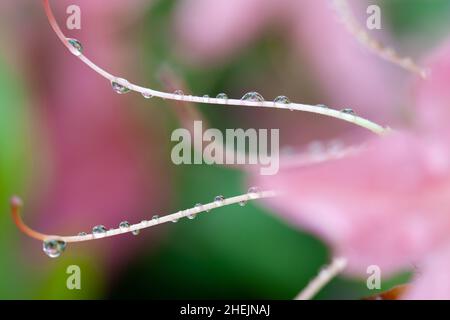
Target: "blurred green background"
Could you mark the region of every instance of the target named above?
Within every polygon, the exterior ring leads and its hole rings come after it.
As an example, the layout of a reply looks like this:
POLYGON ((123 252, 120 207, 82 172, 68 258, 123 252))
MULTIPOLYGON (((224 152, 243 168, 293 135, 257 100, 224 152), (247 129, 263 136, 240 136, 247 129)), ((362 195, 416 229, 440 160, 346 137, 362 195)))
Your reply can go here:
MULTIPOLYGON (((33 241, 26 241, 13 225, 9 216, 8 201, 12 194, 29 194, 33 188, 33 180, 29 178, 34 166, 30 152, 38 153, 45 149, 34 145, 30 137, 35 129, 26 80, 14 66, 7 64, 0 50, 0 212, 0 299, 35 299, 60 298, 65 299, 102 298, 237 298, 290 299, 297 294, 329 259, 329 251, 321 241, 290 226, 271 212, 256 203, 249 203, 243 208, 238 206, 219 209, 199 217, 193 221, 184 221, 164 227, 156 245, 147 250, 144 244, 119 271, 111 271, 108 264, 91 255, 89 245, 71 248, 58 260, 41 259, 40 244, 33 241), (66 290, 66 267, 72 263, 82 267, 82 291, 66 290)), ((201 94, 227 92, 252 79, 263 77, 270 82, 265 62, 274 57, 283 57, 284 43, 272 34, 266 34, 244 52, 225 65, 200 70, 186 65, 175 56, 170 24, 175 0, 157 0, 137 24, 141 46, 141 64, 148 80, 155 87, 161 87, 157 70, 166 65, 174 69, 192 91, 201 94)), ((197 202, 207 202, 218 194, 232 196, 244 191, 245 175, 237 171, 208 166, 171 167, 173 184, 171 191, 173 200, 167 211, 190 207, 197 202)), ((399 44, 405 38, 429 39, 431 30, 441 30, 450 19, 450 2, 446 0, 387 0, 377 2, 382 5, 384 15, 399 44)), ((339 277, 320 293, 319 299, 356 299, 375 293, 366 288, 365 281, 339 277)), ((236 127, 236 122, 232 115, 219 108, 200 107, 213 127, 222 128, 236 127)), ((167 136, 178 124, 169 108, 158 108, 167 124, 167 136)), ((407 281, 408 274, 383 282, 383 289, 407 281)), ((165 101, 152 101, 156 105, 167 106, 165 101)), ((443 32, 433 32, 432 36, 438 38, 443 32)), ((140 109, 141 116, 147 114, 145 109, 140 109)))

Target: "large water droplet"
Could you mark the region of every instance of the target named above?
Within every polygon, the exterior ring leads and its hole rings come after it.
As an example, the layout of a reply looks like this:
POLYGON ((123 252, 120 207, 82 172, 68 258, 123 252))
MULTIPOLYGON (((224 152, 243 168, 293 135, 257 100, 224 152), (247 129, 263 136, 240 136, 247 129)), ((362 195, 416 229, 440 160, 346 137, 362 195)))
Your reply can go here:
POLYGON ((119 94, 125 94, 130 92, 129 86, 129 82, 127 80, 120 78, 116 78, 115 80, 111 82, 112 87, 115 92, 119 94))
POLYGON ((75 56, 79 56, 82 55, 83 51, 83 47, 81 43, 81 42, 76 39, 70 38, 66 39, 71 47, 71 50, 70 50, 75 56))
POLYGON ((229 99, 227 95, 228 94, 222 93, 219 94, 215 97, 218 99, 227 100, 229 99))
POLYGON ((215 197, 214 202, 217 204, 221 205, 225 200, 224 196, 223 195, 219 195, 215 197))
POLYGON ((50 240, 47 240, 43 242, 43 250, 46 254, 48 256, 52 258, 56 258, 60 256, 65 249, 67 245, 65 241, 54 239, 50 240))
POLYGON ((242 98, 242 100, 246 101, 255 102, 264 102, 265 100, 263 96, 257 92, 248 92, 250 93, 246 93, 242 98))
POLYGON ((130 223, 127 221, 122 221, 121 223, 120 221, 119 227, 122 231, 126 230, 130 227, 130 223))
POLYGON ((105 236, 107 231, 105 227, 106 226, 100 225, 96 226, 92 229, 93 236, 96 238, 101 238, 105 236))
POLYGON ((274 103, 279 104, 289 104, 291 103, 289 98, 285 96, 279 96, 275 98, 274 103))

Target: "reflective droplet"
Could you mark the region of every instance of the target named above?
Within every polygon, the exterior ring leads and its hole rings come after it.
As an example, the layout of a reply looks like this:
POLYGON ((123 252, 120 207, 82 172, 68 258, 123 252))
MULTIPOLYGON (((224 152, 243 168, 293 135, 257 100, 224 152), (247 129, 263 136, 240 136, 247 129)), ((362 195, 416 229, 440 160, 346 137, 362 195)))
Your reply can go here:
POLYGON ((354 115, 356 114, 354 110, 349 108, 344 108, 346 109, 341 110, 341 112, 347 114, 354 115))
POLYGON ((257 187, 250 187, 248 190, 248 194, 256 194, 260 192, 259 188, 257 187))
POLYGON ((177 90, 173 93, 176 95, 182 97, 184 97, 184 92, 181 90, 177 90))
POLYGON ((289 98, 285 96, 279 96, 275 98, 274 103, 279 104, 289 104, 291 103, 289 98))
POLYGON ((158 215, 154 215, 152 218, 152 221, 156 223, 159 221, 159 216, 158 215))
POLYGON ((129 222, 127 221, 122 221, 121 223, 120 221, 119 227, 121 230, 125 230, 129 228, 130 226, 129 222))
POLYGON ((318 104, 317 107, 324 108, 325 109, 329 109, 329 107, 323 104, 318 104))
POLYGON ((118 78, 111 82, 111 84, 113 89, 116 93, 121 94, 125 94, 130 92, 130 91, 129 87, 128 89, 129 83, 127 80, 120 78, 118 78))
POLYGON ((78 233, 78 236, 85 236, 88 234, 85 232, 82 232, 78 233))
POLYGON ((218 99, 227 100, 229 99, 227 95, 228 94, 222 93, 219 94, 215 97, 218 99))
POLYGON ((221 204, 223 203, 225 199, 223 195, 218 195, 220 196, 216 196, 214 200, 215 203, 217 204, 221 204))
POLYGON ((140 230, 139 229, 137 230, 132 231, 132 234, 136 236, 140 234, 140 230))
POLYGON ((81 42, 76 39, 70 38, 66 39, 71 47, 71 50, 70 50, 74 55, 79 56, 83 53, 83 47, 81 43, 81 42))
POLYGON ((247 202, 248 201, 243 200, 239 202, 239 206, 243 207, 246 206, 247 202))
POLYGON ((54 239, 50 240, 47 240, 43 242, 43 250, 47 256, 51 257, 52 258, 56 258, 60 256, 65 249, 67 245, 65 241, 54 239))
POLYGON ((265 100, 263 96, 257 92, 249 92, 244 95, 241 100, 253 102, 264 102, 265 100))
POLYGON ((197 215, 194 213, 193 214, 187 215, 187 218, 191 220, 195 219, 197 215))
POLYGON ((176 223, 180 220, 176 218, 175 218, 171 220, 172 223, 176 223))
POLYGON ((100 225, 96 226, 92 229, 92 232, 95 238, 101 238, 105 236, 107 231, 105 227, 106 226, 100 225))
POLYGON ((153 95, 150 93, 146 91, 145 90, 142 94, 142 95, 145 99, 149 99, 153 98, 153 95))

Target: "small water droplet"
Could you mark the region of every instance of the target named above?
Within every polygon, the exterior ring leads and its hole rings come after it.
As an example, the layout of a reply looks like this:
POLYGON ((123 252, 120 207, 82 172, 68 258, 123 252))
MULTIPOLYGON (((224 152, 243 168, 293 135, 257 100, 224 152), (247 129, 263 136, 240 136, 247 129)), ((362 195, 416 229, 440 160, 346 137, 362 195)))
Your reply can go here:
POLYGON ((187 215, 187 218, 191 220, 195 219, 197 215, 194 213, 193 214, 187 215))
POLYGON ((105 236, 107 231, 105 227, 106 226, 100 225, 96 226, 92 229, 92 232, 95 238, 101 238, 105 236))
POLYGON ((138 229, 133 231, 132 230, 132 234, 136 236, 140 234, 140 230, 138 229))
POLYGON ((176 223, 180 220, 177 218, 175 218, 171 220, 172 223, 176 223))
POLYGON ((122 221, 121 223, 120 221, 119 227, 121 230, 125 230, 129 228, 130 226, 129 222, 127 221, 122 221))
POLYGON ((144 91, 142 94, 142 95, 145 99, 149 99, 153 98, 153 96, 150 92, 144 91))
POLYGON ((243 200, 239 202, 239 206, 243 207, 246 206, 247 202, 246 200, 243 200))
POLYGON ((248 190, 248 194, 256 194, 260 192, 259 188, 257 187, 250 187, 248 190))
POLYGON ((323 104, 318 104, 317 107, 327 109, 329 109, 329 107, 323 104))
POLYGON ((127 87, 129 86, 129 82, 127 80, 120 78, 116 78, 115 80, 111 82, 112 87, 115 92, 119 94, 125 94, 130 92, 131 90, 127 87))
POLYGON ((81 42, 76 39, 70 38, 66 39, 71 47, 71 50, 70 50, 75 56, 79 56, 82 55, 83 51, 83 47, 81 43, 81 42))
POLYGON ((279 96, 275 98, 274 103, 277 104, 289 104, 291 103, 289 98, 286 96, 279 96))
POLYGON ((225 197, 223 195, 219 195, 215 197, 214 201, 215 203, 220 205, 221 204, 225 201, 225 197))
POLYGON ((218 99, 227 100, 229 99, 227 95, 228 94, 222 93, 219 94, 215 97, 218 99))
POLYGON ((355 111, 354 110, 349 108, 344 108, 346 109, 342 109, 341 112, 345 114, 356 115, 355 111))
POLYGON ((182 97, 184 97, 185 94, 184 93, 182 90, 177 90, 173 93, 176 95, 182 97))
POLYGON ((256 102, 264 102, 265 100, 263 96, 257 92, 249 92, 244 95, 241 100, 245 101, 256 102))
POLYGON ((82 232, 78 233, 78 236, 85 236, 88 234, 85 232, 82 232))
POLYGON ((159 216, 158 215, 154 215, 152 218, 152 221, 156 223, 159 221, 159 216))
POLYGON ((54 239, 50 240, 47 240, 43 242, 43 250, 47 256, 51 257, 52 258, 56 258, 60 256, 65 249, 67 245, 65 241, 54 239))

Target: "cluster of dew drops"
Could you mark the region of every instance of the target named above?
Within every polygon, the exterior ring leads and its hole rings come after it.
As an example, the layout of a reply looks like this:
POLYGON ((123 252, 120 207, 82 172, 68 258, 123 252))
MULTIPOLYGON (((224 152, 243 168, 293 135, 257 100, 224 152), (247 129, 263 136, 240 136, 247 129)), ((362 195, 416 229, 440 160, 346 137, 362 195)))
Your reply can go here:
MULTIPOLYGON (((60 239, 55 238, 51 239, 44 240, 43 245, 43 250, 46 255, 52 258, 57 258, 63 253, 67 246, 66 242, 60 239)), ((97 225, 92 228, 92 234, 93 238, 98 239, 105 237, 107 234, 107 228, 103 225, 97 225)), ((118 226, 121 231, 125 232, 129 231, 136 236, 140 233, 139 229, 131 231, 130 229, 132 225, 127 221, 121 221, 118 226)), ((225 198, 222 194, 214 198, 214 202, 217 206, 221 206, 225 203, 225 198)), ((256 194, 260 193, 259 187, 252 187, 248 189, 247 195, 256 194)), ((199 212, 203 210, 204 206, 200 203, 197 203, 194 208, 197 208, 199 212)), ((192 214, 185 216, 190 220, 196 219, 196 214, 192 212, 192 214)), ((238 203, 241 208, 245 206, 247 202, 246 200, 243 200, 238 203)), ((158 222, 160 217, 157 215, 152 216, 152 221, 158 222)), ((85 232, 80 232, 77 236, 86 236, 89 235, 85 232)), ((141 225, 145 225, 148 223, 147 219, 140 222, 141 225)), ((173 223, 177 223, 179 219, 175 218, 171 220, 173 223)), ((206 212, 210 212, 210 210, 205 210, 206 212)))
MULTIPOLYGON (((129 87, 129 83, 126 79, 120 78, 115 78, 111 83, 112 89, 118 94, 124 95, 132 91, 129 87)), ((262 103, 266 101, 262 95, 257 92, 247 92, 241 99, 242 101, 253 102, 258 102, 262 103)), ((76 39, 70 38, 67 40, 71 48, 71 52, 75 55, 78 56, 82 55, 83 51, 83 47, 80 41, 76 39)), ((273 100, 275 106, 281 106, 289 109, 293 112, 293 108, 288 107, 292 104, 288 96, 280 95, 273 100)), ((216 97, 216 99, 222 100, 225 105, 229 99, 228 95, 225 93, 219 93, 216 97)), ((356 115, 354 110, 350 108, 345 108, 340 110, 343 114, 356 115)), ((144 91, 141 95, 146 99, 150 99, 154 97, 149 91, 144 91)), ((186 96, 182 90, 176 90, 174 93, 177 96, 182 97, 186 96)), ((316 106, 325 109, 330 109, 329 107, 323 104, 320 104, 316 106)), ((209 95, 204 95, 203 98, 205 102, 208 102, 210 98, 209 95)))

